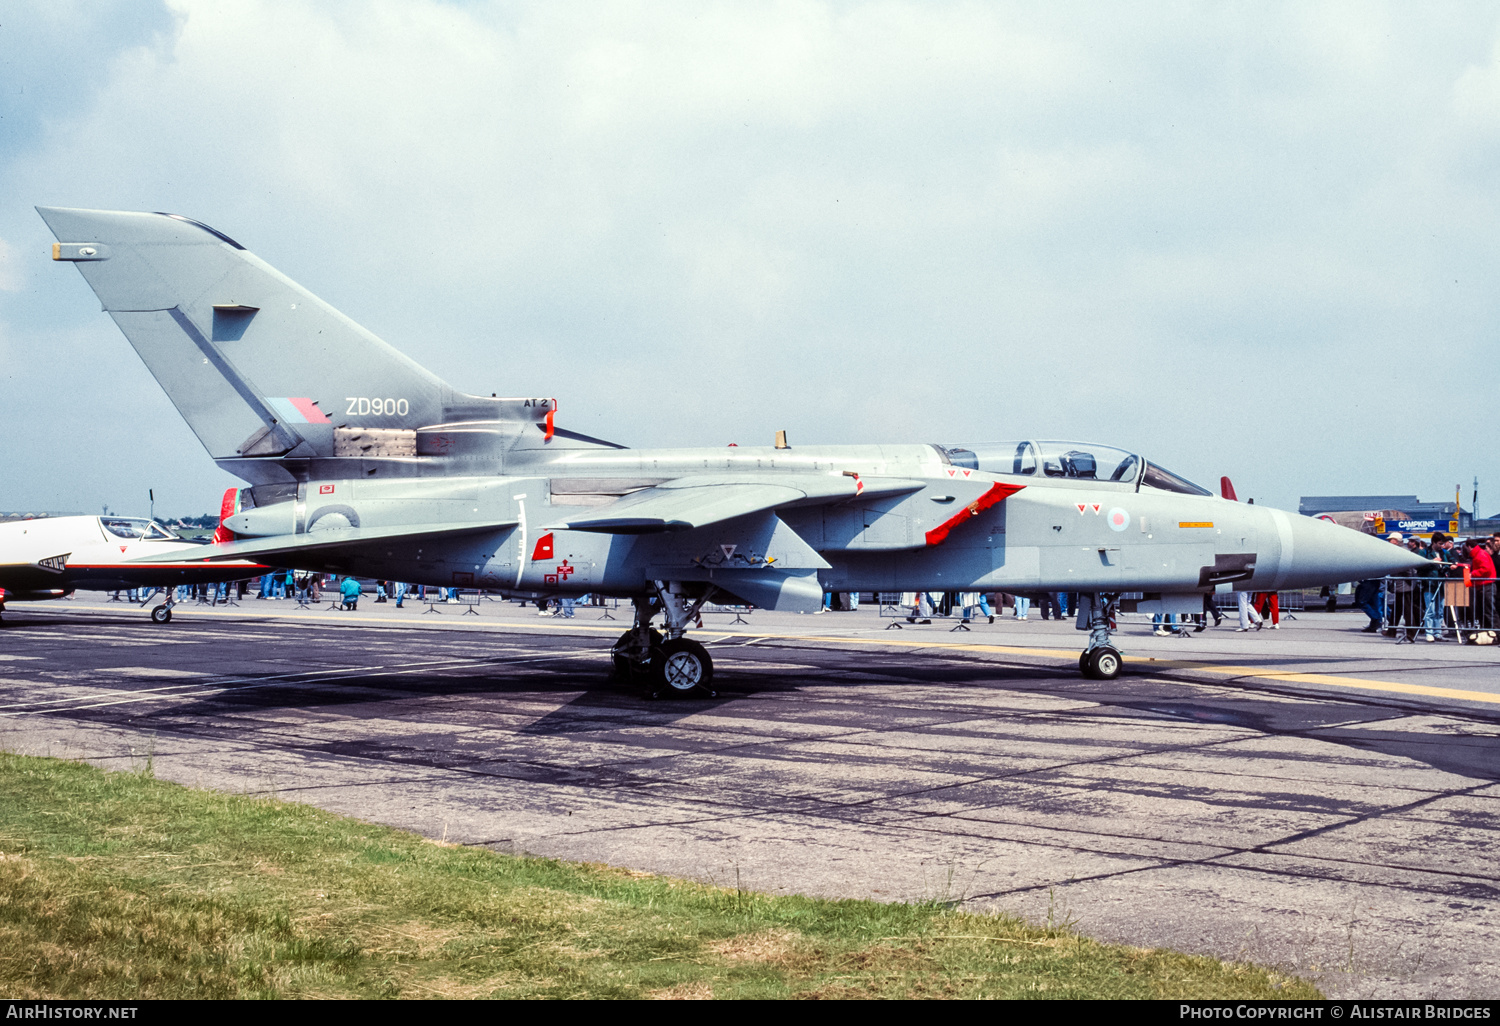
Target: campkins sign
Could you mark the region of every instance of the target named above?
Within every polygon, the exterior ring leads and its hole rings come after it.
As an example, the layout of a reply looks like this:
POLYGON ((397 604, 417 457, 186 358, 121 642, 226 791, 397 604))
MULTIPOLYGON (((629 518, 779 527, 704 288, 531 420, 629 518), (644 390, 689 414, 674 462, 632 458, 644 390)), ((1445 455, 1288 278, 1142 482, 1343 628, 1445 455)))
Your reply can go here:
POLYGON ((1445 531, 1449 533, 1458 533, 1458 520, 1417 519, 1393 520, 1375 519, 1375 534, 1385 534, 1394 532, 1404 534, 1430 534, 1436 531, 1445 531))

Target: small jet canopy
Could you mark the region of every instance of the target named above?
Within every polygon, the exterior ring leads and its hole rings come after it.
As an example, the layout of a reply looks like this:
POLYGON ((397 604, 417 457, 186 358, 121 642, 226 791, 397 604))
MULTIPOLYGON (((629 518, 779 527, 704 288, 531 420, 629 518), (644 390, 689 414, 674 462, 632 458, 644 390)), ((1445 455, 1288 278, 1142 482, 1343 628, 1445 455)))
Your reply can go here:
POLYGON ((953 465, 990 473, 1115 482, 1138 490, 1142 487, 1195 495, 1212 495, 1209 491, 1132 453, 1110 446, 1084 442, 1023 440, 934 446, 953 465))
POLYGON ((105 531, 117 537, 129 539, 173 540, 180 540, 178 536, 160 525, 148 519, 139 518, 100 517, 100 522, 105 531))

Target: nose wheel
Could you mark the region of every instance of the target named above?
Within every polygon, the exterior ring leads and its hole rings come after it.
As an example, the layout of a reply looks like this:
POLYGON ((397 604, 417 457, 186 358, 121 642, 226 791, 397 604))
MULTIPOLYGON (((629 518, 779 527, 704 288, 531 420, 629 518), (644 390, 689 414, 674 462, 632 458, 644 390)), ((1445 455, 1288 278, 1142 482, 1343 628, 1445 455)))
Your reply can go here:
POLYGON ((152 622, 158 624, 165 624, 170 622, 172 617, 172 609, 175 604, 174 597, 174 589, 169 586, 161 589, 156 589, 147 594, 140 603, 140 607, 144 607, 155 594, 159 592, 164 595, 164 601, 151 609, 149 614, 152 622))
POLYGON ((1085 678, 1096 680, 1113 680, 1119 676, 1123 667, 1122 655, 1112 642, 1112 633, 1115 628, 1115 603, 1117 596, 1110 594, 1081 594, 1076 627, 1090 632, 1088 645, 1079 658, 1079 670, 1085 678))
POLYGON ((1123 666, 1122 655, 1112 647, 1106 646, 1088 650, 1080 656, 1079 664, 1080 670, 1086 678, 1098 680, 1113 680, 1119 676, 1123 666))

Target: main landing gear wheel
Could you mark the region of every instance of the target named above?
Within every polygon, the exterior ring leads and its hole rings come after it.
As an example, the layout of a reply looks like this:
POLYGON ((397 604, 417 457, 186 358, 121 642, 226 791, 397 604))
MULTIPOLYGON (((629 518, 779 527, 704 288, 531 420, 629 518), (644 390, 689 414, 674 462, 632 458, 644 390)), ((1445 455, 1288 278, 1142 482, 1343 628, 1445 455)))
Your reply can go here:
POLYGON ((1079 664, 1085 677, 1098 680, 1112 680, 1118 677, 1122 669, 1123 659, 1118 651, 1110 647, 1101 647, 1087 651, 1083 655, 1079 664))
POLYGON ((624 632, 614 645, 611 654, 613 666, 616 674, 624 679, 639 679, 648 676, 651 663, 651 656, 662 643, 663 635, 655 629, 649 630, 650 643, 643 651, 635 646, 636 631, 632 629, 624 632))
POLYGON ((152 609, 150 615, 153 622, 159 624, 164 624, 170 622, 172 616, 172 612, 170 606, 164 604, 156 606, 152 609))
POLYGON ((714 693, 710 688, 713 675, 712 659, 704 646, 693 640, 682 637, 668 640, 653 648, 650 670, 658 694, 686 695, 697 690, 711 697, 714 693))

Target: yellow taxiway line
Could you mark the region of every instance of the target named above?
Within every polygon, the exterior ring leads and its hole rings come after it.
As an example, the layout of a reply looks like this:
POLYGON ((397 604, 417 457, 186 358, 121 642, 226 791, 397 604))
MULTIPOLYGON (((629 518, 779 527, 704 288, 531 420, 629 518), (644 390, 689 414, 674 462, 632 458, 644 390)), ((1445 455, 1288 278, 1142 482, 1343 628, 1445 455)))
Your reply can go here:
MULTIPOLYGON (((1500 694, 1326 674, 1271 670, 1260 667, 1162 659, 1147 657, 1134 659, 1134 663, 1155 663, 1161 669, 1189 670, 1230 677, 1249 677, 1289 683, 1303 683, 1500 705, 1500 694)), ((917 641, 900 638, 871 638, 725 630, 706 628, 698 633, 709 635, 905 648, 933 648, 949 651, 1063 658, 1075 662, 1079 654, 1075 650, 970 643, 917 641)), ((193 608, 193 616, 246 617, 341 623, 376 623, 414 626, 411 618, 358 615, 356 621, 346 613, 312 612, 295 613, 290 612, 193 608)), ((513 629, 617 633, 623 627, 613 624, 585 623, 539 623, 483 620, 472 625, 513 629)))
MULTIPOLYGON (((1144 657, 1133 661, 1153 663, 1163 669, 1185 669, 1232 677, 1252 677, 1286 682, 1318 684, 1349 688, 1500 704, 1500 694, 1324 674, 1270 670, 1259 667, 1163 659, 1144 657)), ((867 638, 802 637, 801 640, 857 643, 906 647, 930 647, 964 651, 1037 656, 1055 656, 1077 661, 1078 652, 1067 650, 961 643, 935 645, 901 639, 867 638)), ((777 637, 798 637, 802 636, 767 635, 777 637)))

